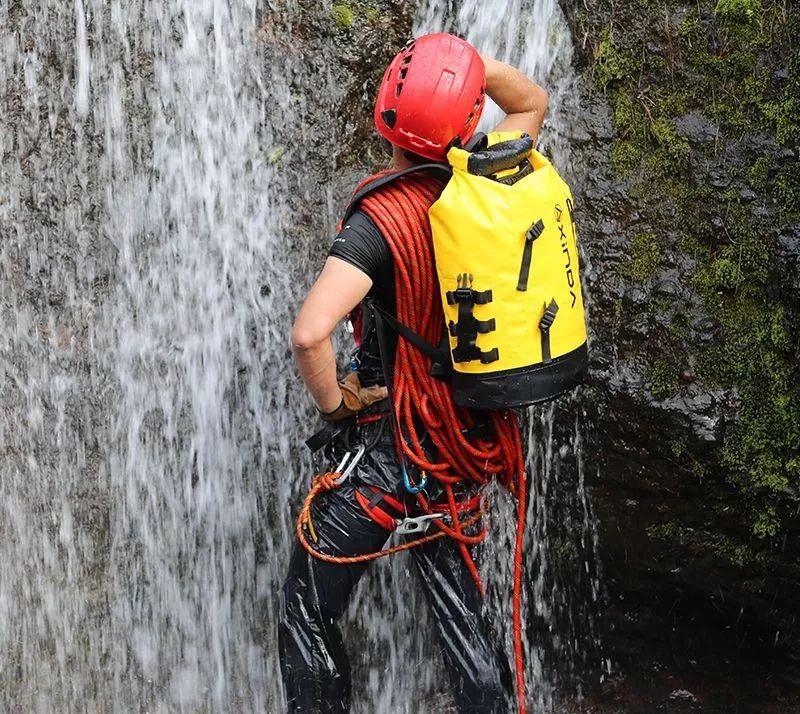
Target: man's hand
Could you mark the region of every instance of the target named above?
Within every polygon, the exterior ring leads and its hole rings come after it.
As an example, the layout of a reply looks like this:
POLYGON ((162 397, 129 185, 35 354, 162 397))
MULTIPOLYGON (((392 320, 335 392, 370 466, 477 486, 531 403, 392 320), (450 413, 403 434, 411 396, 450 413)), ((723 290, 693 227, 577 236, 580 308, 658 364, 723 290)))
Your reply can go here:
POLYGON ((360 411, 388 397, 388 389, 384 386, 375 385, 365 388, 361 386, 359 377, 357 372, 351 372, 339 384, 341 395, 341 401, 338 408, 328 413, 321 412, 321 418, 326 421, 339 421, 352 417, 360 411))
POLYGON ((507 115, 494 131, 507 131, 518 130, 529 134, 536 141, 548 105, 548 96, 545 90, 518 70, 504 63, 485 55, 481 55, 486 71, 486 92, 507 115))

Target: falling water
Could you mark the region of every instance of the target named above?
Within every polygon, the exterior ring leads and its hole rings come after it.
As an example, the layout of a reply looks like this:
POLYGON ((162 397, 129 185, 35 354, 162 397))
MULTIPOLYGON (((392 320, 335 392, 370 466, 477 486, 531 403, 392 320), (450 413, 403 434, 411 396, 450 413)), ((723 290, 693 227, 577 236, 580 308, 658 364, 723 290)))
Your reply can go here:
POLYGON ((259 618, 258 607, 270 610, 290 538, 285 508, 308 465, 300 451, 300 409, 284 410, 285 403, 303 403, 296 382, 285 378, 288 327, 298 298, 300 265, 279 244, 281 185, 267 156, 275 135, 267 108, 288 105, 285 70, 262 65, 255 2, 33 1, 4 5, 1 82, 3 135, 2 268, 0 550, 0 711, 248 711, 273 709, 280 699, 270 619, 259 618))
MULTIPOLYGON (((0 178, 0 563, 0 712, 202 712, 281 711, 282 705, 274 631, 275 598, 292 543, 291 516, 313 466, 301 447, 309 426, 310 402, 290 370, 287 337, 293 314, 319 263, 320 245, 297 241, 297 196, 326 213, 311 226, 320 233, 336 219, 319 174, 285 170, 305 163, 299 132, 316 133, 312 102, 330 111, 338 97, 332 83, 310 101, 308 73, 324 82, 332 51, 322 46, 316 71, 289 40, 302 8, 288 0, 266 14, 258 0, 73 0, 18 0, 0 5, 0 178)), ((529 434, 535 488, 530 507, 529 675, 536 700, 550 707, 558 667, 580 655, 577 596, 587 579, 553 566, 560 517, 572 539, 557 542, 570 564, 592 554, 591 513, 571 507, 588 505, 581 491, 580 427, 551 409, 531 415, 529 434)), ((356 674, 355 708, 362 712, 440 711, 448 700, 425 612, 403 557, 376 567, 359 589, 345 623, 356 674)), ((484 50, 512 60, 550 88, 553 111, 543 139, 558 162, 569 157, 555 130, 563 113, 560 89, 570 82, 568 37, 555 2, 507 2, 504 30, 496 33, 480 3, 464 2, 459 10, 431 5, 419 10, 418 27, 459 27, 484 50)), ((505 635, 508 571, 489 571, 495 625, 505 635)), ((509 503, 497 494, 495 558, 507 552, 509 503)))

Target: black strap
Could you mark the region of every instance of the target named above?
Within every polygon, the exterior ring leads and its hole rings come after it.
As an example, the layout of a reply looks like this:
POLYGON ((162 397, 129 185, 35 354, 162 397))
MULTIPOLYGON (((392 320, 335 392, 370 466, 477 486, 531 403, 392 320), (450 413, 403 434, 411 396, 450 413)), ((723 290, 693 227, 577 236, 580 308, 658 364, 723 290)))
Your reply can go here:
MULTIPOLYGON (((478 360, 483 364, 489 364, 499 359, 499 351, 497 347, 487 351, 483 351, 472 341, 467 339, 459 339, 455 347, 452 351, 453 361, 459 363, 478 360)), ((453 328, 453 324, 451 321, 451 332, 453 328)), ((461 338, 461 334, 455 333, 461 338)))
MULTIPOLYGON (((370 304, 374 311, 376 318, 376 326, 380 321, 384 321, 399 335, 412 344, 435 363, 445 363, 449 362, 449 356, 447 351, 443 351, 440 347, 435 347, 426 340, 397 319, 392 315, 374 302, 370 301, 370 304)), ((379 335, 379 350, 381 340, 379 335)))
POLYGON ((454 291, 447 291, 446 294, 447 301, 449 305, 454 305, 460 302, 467 302, 473 304, 487 304, 492 302, 493 298, 491 289, 483 291, 476 291, 469 289, 460 288, 454 291), (461 293, 458 291, 466 291, 461 293))
MULTIPOLYGON (((496 323, 495 318, 491 318, 488 320, 478 320, 473 318, 470 325, 475 328, 478 333, 485 334, 494 331, 496 328, 496 323)), ((450 321, 448 325, 448 330, 451 336, 457 337, 461 322, 460 319, 458 325, 450 321)))
POLYGON ((554 298, 546 308, 542 317, 539 323, 539 327, 541 335, 543 365, 552 361, 550 343, 550 329, 556 317, 559 307, 554 298))
POLYGON ((405 511, 400 510, 391 503, 386 496, 392 496, 377 487, 362 486, 357 489, 368 502, 368 507, 371 511, 383 503, 381 507, 383 511, 388 507, 392 511, 394 515, 387 513, 390 517, 402 517, 406 515, 405 511))
POLYGON ((517 288, 518 291, 526 291, 528 282, 532 257, 532 250, 534 241, 541 235, 544 229, 543 220, 539 219, 530 226, 525 235, 525 241, 517 288))
POLYGON ((482 132, 476 132, 468 143, 464 146, 464 150, 469 153, 488 148, 488 136, 482 132))
POLYGON ((479 320, 474 316, 474 305, 479 304, 486 304, 492 301, 492 290, 478 291, 472 289, 473 276, 466 272, 457 275, 458 289, 446 293, 448 305, 458 305, 457 322, 449 321, 448 328, 449 334, 457 339, 456 345, 452 352, 452 361, 458 363, 479 360, 486 365, 499 359, 499 352, 497 348, 487 351, 482 351, 476 344, 478 334, 485 334, 496 329, 495 319, 479 320))
MULTIPOLYGON (((373 300, 365 300, 364 304, 373 311, 380 357, 386 383, 389 399, 392 423, 394 430, 395 444, 401 459, 401 463, 405 468, 405 458, 401 444, 396 441, 404 439, 402 428, 395 408, 394 391, 393 367, 390 363, 387 335, 385 330, 388 317, 394 320, 393 316, 389 315, 386 311, 377 306, 373 300)), ((399 321, 395 321, 399 326, 399 321)))
POLYGON ((331 442, 352 425, 353 419, 340 421, 324 423, 326 424, 305 441, 305 445, 309 448, 312 453, 317 451, 331 442))
POLYGON ((438 163, 427 163, 413 166, 387 174, 370 182, 354 194, 349 203, 344 213, 342 221, 345 223, 356 209, 359 202, 370 193, 404 176, 417 172, 430 170, 439 171, 447 174, 448 179, 452 174, 452 169, 448 164, 438 163))
POLYGON ((494 175, 489 178, 505 185, 510 186, 515 184, 525 177, 533 173, 534 169, 532 163, 527 158, 521 163, 517 167, 518 170, 513 174, 500 178, 494 175))

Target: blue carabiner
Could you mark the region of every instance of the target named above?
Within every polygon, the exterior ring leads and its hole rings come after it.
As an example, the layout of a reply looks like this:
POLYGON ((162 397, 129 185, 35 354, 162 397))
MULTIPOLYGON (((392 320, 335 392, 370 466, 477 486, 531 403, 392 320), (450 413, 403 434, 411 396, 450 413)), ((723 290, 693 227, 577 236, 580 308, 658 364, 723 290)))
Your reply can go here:
POLYGON ((404 462, 401 462, 401 470, 402 472, 404 485, 407 491, 413 494, 417 494, 425 490, 427 483, 427 475, 423 472, 420 484, 416 486, 412 484, 404 462))

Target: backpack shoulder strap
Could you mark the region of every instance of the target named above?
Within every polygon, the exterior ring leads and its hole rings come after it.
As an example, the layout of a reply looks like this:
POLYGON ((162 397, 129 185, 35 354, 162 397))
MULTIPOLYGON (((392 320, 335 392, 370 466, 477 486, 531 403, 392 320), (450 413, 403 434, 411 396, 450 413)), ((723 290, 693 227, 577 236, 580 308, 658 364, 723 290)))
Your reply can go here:
POLYGON ((443 172, 449 177, 452 173, 452 169, 448 164, 438 163, 427 163, 413 166, 400 170, 386 174, 372 181, 370 181, 353 195, 343 215, 342 222, 346 222, 356 209, 359 202, 368 195, 378 189, 404 176, 417 172, 430 170, 443 172))
POLYGON ((385 322, 394 332, 412 344, 421 352, 431 359, 433 363, 445 366, 449 365, 450 361, 449 351, 433 345, 420 335, 415 332, 410 328, 374 302, 370 300, 368 304, 373 311, 377 323, 385 322))

